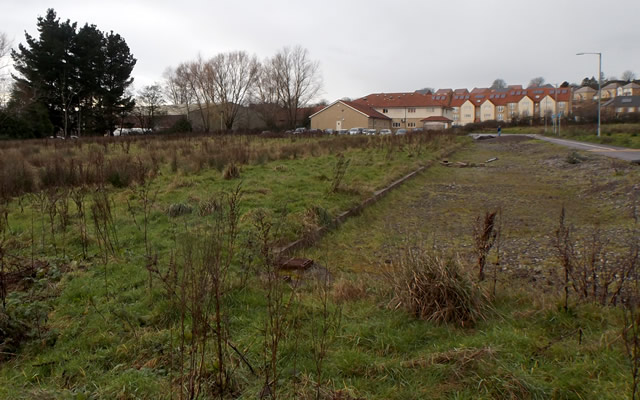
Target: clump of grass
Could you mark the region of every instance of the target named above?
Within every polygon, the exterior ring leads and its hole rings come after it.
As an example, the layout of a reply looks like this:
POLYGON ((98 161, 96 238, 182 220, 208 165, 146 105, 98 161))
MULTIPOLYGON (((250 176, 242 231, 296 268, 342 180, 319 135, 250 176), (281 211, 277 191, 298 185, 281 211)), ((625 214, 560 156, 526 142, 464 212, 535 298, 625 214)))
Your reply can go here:
POLYGON ((192 207, 186 204, 182 203, 176 203, 170 205, 167 210, 167 215, 174 218, 180 216, 192 213, 193 209, 192 207))
POLYGON ((240 171, 236 164, 233 162, 228 164, 227 165, 223 172, 223 178, 227 180, 235 179, 240 177, 240 171))
POLYGON ((586 160, 586 157, 585 157, 577 152, 576 151, 572 151, 567 155, 566 162, 569 164, 578 164, 586 160))
POLYGON ((473 326, 476 322, 485 318, 486 301, 484 296, 481 292, 465 275, 459 260, 449 257, 445 257, 418 249, 409 249, 391 263, 391 269, 387 276, 393 287, 393 298, 390 304, 394 309, 403 308, 417 318, 437 323, 450 323, 464 327, 473 326))
POLYGON ((367 295, 367 290, 365 282, 361 280, 355 281, 350 280, 346 279, 341 279, 336 281, 333 285, 333 293, 334 301, 338 303, 342 303, 346 302, 355 301, 365 298, 367 295))
POLYGON ((329 192, 333 193, 337 192, 343 179, 347 169, 350 163, 350 159, 345 159, 344 154, 339 154, 336 164, 334 168, 333 175, 329 192))

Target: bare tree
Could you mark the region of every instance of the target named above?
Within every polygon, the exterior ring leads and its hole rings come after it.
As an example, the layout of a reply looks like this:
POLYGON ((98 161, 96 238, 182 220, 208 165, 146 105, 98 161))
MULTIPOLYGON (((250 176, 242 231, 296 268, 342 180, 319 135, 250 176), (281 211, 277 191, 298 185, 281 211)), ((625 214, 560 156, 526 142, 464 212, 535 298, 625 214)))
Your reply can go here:
POLYGON ((138 92, 136 107, 136 115, 138 118, 143 129, 148 129, 152 131, 155 130, 156 118, 160 113, 160 108, 165 102, 160 85, 158 83, 153 85, 146 86, 138 92))
POLYGON ((531 80, 528 86, 529 87, 540 87, 544 85, 545 84, 545 80, 544 78, 540 76, 541 77, 536 77, 532 79, 531 80))
POLYGON ((255 82, 258 71, 258 63, 255 56, 249 56, 245 51, 236 51, 232 52, 219 54, 211 59, 207 64, 209 66, 212 79, 215 86, 215 101, 219 104, 218 108, 221 113, 225 128, 229 130, 233 128, 233 124, 241 107, 246 104, 247 93, 251 87, 255 82))
POLYGON ((2 71, 7 68, 9 64, 5 61, 10 51, 11 47, 11 42, 8 38, 7 34, 3 32, 0 32, 0 107, 1 109, 4 105, 8 96, 9 87, 8 82, 8 73, 2 71))
POLYGON ((633 71, 629 70, 627 70, 622 73, 621 79, 625 81, 630 82, 636 79, 636 75, 633 71))
POLYGON ((185 81, 201 117, 202 125, 202 130, 206 132, 210 131, 210 115, 214 101, 213 85, 210 79, 211 75, 210 70, 199 55, 196 60, 180 64, 176 71, 177 74, 184 77, 185 81))
POLYGON ((270 61, 268 60, 263 64, 259 65, 254 86, 251 91, 250 96, 251 101, 254 105, 255 109, 262 118, 267 127, 272 129, 277 127, 278 114, 281 108, 278 99, 278 94, 275 76, 272 70, 270 61))
POLYGON ((499 78, 494 80, 491 86, 491 89, 503 89, 507 87, 507 84, 505 80, 501 78, 499 78))
POLYGON ((322 86, 322 81, 319 69, 319 62, 310 60, 308 50, 299 46, 293 48, 285 47, 278 52, 269 62, 269 67, 274 76, 277 94, 279 102, 287 113, 287 120, 289 127, 296 127, 298 109, 308 104, 319 92, 322 86))
POLYGON ((164 82, 164 93, 168 101, 175 105, 185 105, 185 117, 189 119, 189 113, 193 95, 189 87, 188 81, 185 76, 184 69, 179 68, 175 69, 168 67, 163 74, 164 82))
MULTIPOLYGON (((8 67, 8 65, 5 60, 9 54, 11 49, 11 42, 5 32, 0 32, 0 71, 8 67)), ((0 75, 1 76, 5 76, 4 75, 0 75)))

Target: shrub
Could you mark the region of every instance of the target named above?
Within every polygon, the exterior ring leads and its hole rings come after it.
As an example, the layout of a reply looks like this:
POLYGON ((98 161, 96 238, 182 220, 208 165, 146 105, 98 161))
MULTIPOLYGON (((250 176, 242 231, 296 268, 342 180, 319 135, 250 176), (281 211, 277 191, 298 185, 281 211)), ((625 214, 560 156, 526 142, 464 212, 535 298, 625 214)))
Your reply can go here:
POLYGON ((392 262, 388 277, 393 286, 393 298, 390 304, 394 309, 401 307, 417 318, 437 323, 450 323, 464 327, 473 326, 479 319, 484 319, 485 297, 464 274, 459 261, 450 257, 446 258, 417 249, 407 250, 392 262))
POLYGON ((176 217, 192 213, 193 209, 192 207, 186 204, 182 203, 176 203, 170 205, 167 210, 167 215, 171 217, 176 217))
POLYGON ((578 164, 586 160, 586 158, 575 151, 571 151, 573 152, 568 153, 566 160, 567 163, 572 164, 578 164))
POLYGON ((232 162, 226 166, 224 171, 223 174, 223 178, 227 180, 235 179, 240 177, 240 173, 239 169, 236 165, 236 164, 232 162))

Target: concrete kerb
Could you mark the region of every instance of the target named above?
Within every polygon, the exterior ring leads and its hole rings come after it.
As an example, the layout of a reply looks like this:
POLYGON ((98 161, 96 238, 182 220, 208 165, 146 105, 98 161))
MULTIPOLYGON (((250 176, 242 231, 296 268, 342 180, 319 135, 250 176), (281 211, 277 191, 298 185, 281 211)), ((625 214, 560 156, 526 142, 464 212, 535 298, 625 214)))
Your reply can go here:
MULTIPOLYGON (((445 152, 435 160, 431 160, 422 166, 412 172, 393 182, 386 187, 377 191, 370 197, 366 199, 358 205, 340 214, 332 220, 332 230, 343 224, 347 219, 358 215, 366 208, 374 204, 389 193, 391 191, 428 168, 434 165, 435 162, 450 156, 457 150, 459 146, 455 147, 445 152)), ((320 227, 313 232, 282 247, 275 249, 275 253, 280 260, 295 251, 311 246, 326 234, 331 229, 327 227, 320 227)))

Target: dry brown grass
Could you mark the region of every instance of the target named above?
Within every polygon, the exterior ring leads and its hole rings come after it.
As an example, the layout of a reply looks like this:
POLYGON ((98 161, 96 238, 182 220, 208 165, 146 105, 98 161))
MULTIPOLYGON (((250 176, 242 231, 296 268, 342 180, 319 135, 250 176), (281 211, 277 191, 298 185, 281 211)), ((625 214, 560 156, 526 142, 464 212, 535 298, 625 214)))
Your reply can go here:
POLYGON ((405 251, 392 262, 390 269, 386 272, 386 276, 393 288, 393 297, 389 305, 394 309, 403 308, 417 318, 437 323, 449 323, 464 327, 471 327, 479 320, 485 319, 486 297, 472 282, 466 275, 460 261, 451 257, 445 257, 416 248, 405 251))
POLYGON ((363 280, 355 281, 342 278, 333 283, 333 297, 335 302, 340 303, 361 300, 367 296, 367 285, 363 280))
POLYGON ((282 138, 268 139, 244 135, 211 136, 183 135, 120 137, 98 137, 64 141, 56 139, 0 142, 0 188, 3 196, 9 198, 50 188, 94 185, 103 186, 110 183, 116 186, 127 186, 137 181, 136 176, 141 166, 148 171, 157 171, 165 166, 172 172, 196 173, 205 168, 214 168, 221 172, 229 165, 240 167, 249 164, 261 164, 282 159, 291 159, 340 153, 353 148, 377 148, 400 149, 407 146, 438 145, 442 139, 426 133, 409 137, 388 138, 354 137, 282 138))

